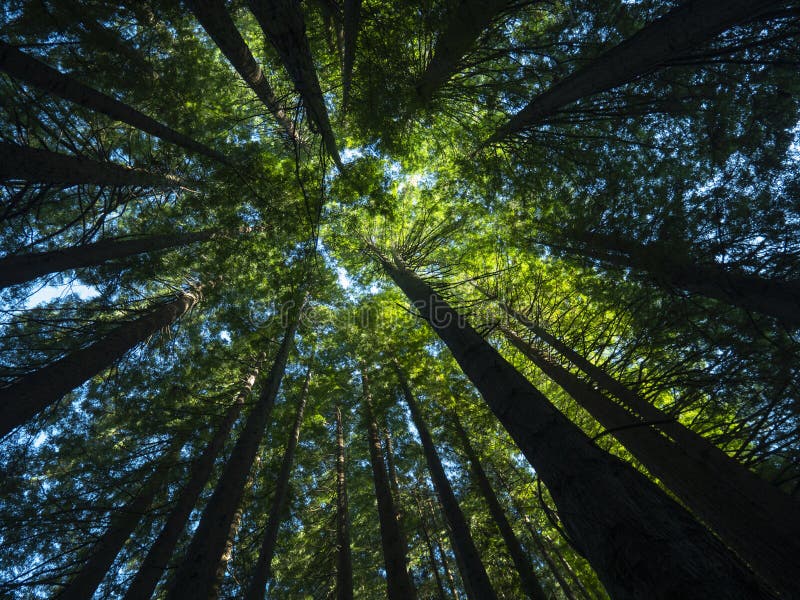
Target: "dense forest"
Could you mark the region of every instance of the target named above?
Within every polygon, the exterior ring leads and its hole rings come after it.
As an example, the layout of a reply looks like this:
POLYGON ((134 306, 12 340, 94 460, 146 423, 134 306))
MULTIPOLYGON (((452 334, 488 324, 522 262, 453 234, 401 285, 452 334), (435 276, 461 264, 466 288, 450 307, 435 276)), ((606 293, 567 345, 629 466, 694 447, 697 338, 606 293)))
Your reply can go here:
POLYGON ((0 0, 0 597, 16 599, 335 599, 800 599, 800 1, 774 0, 0 0))

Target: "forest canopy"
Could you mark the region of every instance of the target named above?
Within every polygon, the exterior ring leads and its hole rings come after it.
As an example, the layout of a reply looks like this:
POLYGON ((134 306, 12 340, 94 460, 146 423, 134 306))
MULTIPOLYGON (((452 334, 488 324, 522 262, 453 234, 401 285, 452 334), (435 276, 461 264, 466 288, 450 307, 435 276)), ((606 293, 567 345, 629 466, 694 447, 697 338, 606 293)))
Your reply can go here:
POLYGON ((438 599, 739 599, 800 597, 800 6, 797 0, 182 0, 0 0, 0 596, 17 599, 438 599))

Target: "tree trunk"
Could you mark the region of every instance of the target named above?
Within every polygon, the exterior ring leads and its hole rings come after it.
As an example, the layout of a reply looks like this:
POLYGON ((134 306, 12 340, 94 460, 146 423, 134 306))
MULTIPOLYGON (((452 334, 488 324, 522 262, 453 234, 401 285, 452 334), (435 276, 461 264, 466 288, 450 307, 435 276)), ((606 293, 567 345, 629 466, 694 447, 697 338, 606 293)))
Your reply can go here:
POLYGON ((258 375, 260 365, 264 358, 261 354, 256 365, 245 381, 242 389, 224 415, 211 440, 202 453, 192 464, 188 479, 173 507, 161 531, 144 559, 123 600, 150 600, 158 582, 167 568, 169 560, 173 555, 179 539, 197 502, 213 471, 215 462, 239 417, 258 375))
MULTIPOLYGON (((448 582, 450 592, 454 600, 460 600, 460 595, 452 572, 449 565, 449 561, 441 543, 439 536, 434 533, 432 536, 441 560, 443 569, 448 582)), ((432 510, 431 512, 434 523, 434 527, 436 527, 436 520, 435 515, 432 510)))
POLYGON ((517 349, 563 389, 636 457, 655 476, 747 562, 777 589, 782 590, 790 596, 800 594, 800 572, 793 557, 800 556, 800 538, 792 534, 793 522, 797 520, 797 512, 785 514, 786 520, 765 510, 764 506, 750 499, 740 491, 735 482, 720 476, 712 466, 687 454, 675 443, 650 427, 642 420, 594 389, 561 366, 550 361, 538 350, 527 343, 509 329, 501 328, 507 338, 517 349))
POLYGON ((179 246, 183 246, 199 241, 206 241, 216 234, 215 229, 189 233, 160 234, 124 239, 107 239, 92 243, 63 249, 7 256, 0 259, 0 289, 13 285, 26 282, 48 274, 74 269, 100 265, 108 261, 179 246))
POLYGON ((400 499, 400 489, 399 480, 396 468, 393 444, 390 432, 387 426, 384 432, 384 442, 386 454, 389 479, 398 521, 400 520, 402 511, 399 509, 400 499))
POLYGON ((337 475, 336 510, 337 531, 336 542, 337 547, 336 566, 336 600, 353 600, 353 581, 349 515, 345 473, 345 447, 341 409, 337 404, 336 413, 337 455, 336 468, 337 475))
POLYGON ((450 349, 452 354, 549 489, 570 539, 588 559, 614 598, 696 598, 721 597, 748 599, 770 597, 757 578, 685 510, 629 465, 603 451, 595 445, 471 327, 422 279, 404 266, 379 256, 384 268, 450 349))
POLYGON ((341 172, 343 168, 322 93, 308 40, 301 6, 299 0, 248 0, 248 5, 269 41, 276 51, 302 99, 310 120, 314 124, 321 135, 327 151, 341 172))
POLYGON ((490 600, 496 598, 495 594, 469 530, 466 519, 458 504, 438 455, 431 435, 428 430, 405 375, 397 362, 393 361, 393 366, 398 376, 403 394, 410 410, 412 419, 421 439, 424 455, 446 519, 449 526, 453 548, 467 595, 470 600, 490 600))
POLYGON ((109 162, 101 162, 81 156, 74 156, 58 153, 43 149, 3 142, 0 142, 0 182, 17 181, 53 184, 67 186, 82 184, 91 184, 105 186, 125 186, 161 188, 166 189, 180 187, 181 181, 172 175, 159 175, 109 162))
POLYGON ((372 400, 366 370, 363 365, 360 369, 362 378, 364 415, 367 427, 369 450, 378 509, 382 546, 387 578, 387 597, 391 600, 415 599, 417 595, 407 569, 406 542, 399 527, 383 456, 381 442, 372 406, 372 400))
POLYGON ((300 141, 292 121, 287 115, 279 100, 236 26, 227 9, 223 0, 186 0, 187 5, 210 37, 237 72, 267 108, 290 140, 300 141))
POLYGON ((343 5, 343 29, 344 45, 342 74, 343 94, 342 108, 346 109, 349 103, 353 69, 354 67, 358 34, 360 25, 361 11, 362 0, 344 0, 343 5))
POLYGON ((21 52, 7 43, 0 41, 0 69, 17 79, 59 97, 70 101, 124 123, 195 153, 203 155, 228 165, 231 164, 224 155, 148 117, 142 113, 110 96, 97 91, 77 81, 71 77, 21 52))
POLYGON ((288 498, 289 481, 293 464, 296 448, 299 441, 305 407, 307 401, 312 370, 313 356, 312 353, 307 370, 304 384, 298 402, 293 428, 287 444, 276 483, 275 493, 269 512, 266 528, 250 584, 245 595, 245 600, 263 600, 267 584, 271 576, 271 563, 273 557, 282 515, 288 498))
POLYGON ((452 424, 460 440, 463 449, 472 468, 477 484, 489 507, 489 511, 499 530, 505 542, 510 555, 519 574, 523 590, 531 600, 545 600, 546 596, 534 571, 533 566, 512 528, 480 462, 477 454, 470 441, 467 433, 455 413, 451 413, 448 417, 452 424))
POLYGON ((260 396, 250 413, 213 493, 204 510, 201 519, 167 596, 168 600, 190 600, 209 599, 218 597, 220 583, 218 567, 227 546, 233 522, 239 510, 249 476, 281 383, 298 324, 300 310, 298 310, 283 337, 268 378, 264 381, 260 396))
POLYGON ((439 600, 446 600, 447 598, 441 578, 433 546, 426 522, 426 515, 421 501, 417 495, 416 500, 419 516, 420 527, 428 554, 429 560, 435 581, 439 600))
POLYGON ((136 319, 118 326, 99 340, 86 347, 75 350, 52 363, 22 377, 10 386, 0 389, 0 439, 15 428, 27 422, 46 408, 58 402, 69 392, 112 365, 134 347, 174 322, 192 308, 200 298, 199 290, 181 292, 174 300, 155 306, 136 319))
POLYGON ((564 79, 553 84, 497 130, 486 143, 495 143, 536 124, 565 106, 583 98, 623 85, 651 72, 699 45, 703 44, 734 25, 751 20, 766 9, 781 4, 780 0, 688 0, 667 13, 564 79))

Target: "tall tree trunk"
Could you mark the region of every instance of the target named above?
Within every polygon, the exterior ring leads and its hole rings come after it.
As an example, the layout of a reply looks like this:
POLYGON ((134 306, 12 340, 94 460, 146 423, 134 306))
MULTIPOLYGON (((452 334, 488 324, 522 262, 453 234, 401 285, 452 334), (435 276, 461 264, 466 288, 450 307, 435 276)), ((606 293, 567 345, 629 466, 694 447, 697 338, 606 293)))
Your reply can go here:
POLYGON ((108 528, 93 546, 82 568, 55 597, 59 600, 85 600, 92 597, 102 582, 116 558, 137 527, 143 515, 149 511, 158 492, 162 490, 187 436, 183 434, 173 442, 152 473, 133 498, 123 507, 112 515, 108 528))
POLYGON ((264 355, 261 355, 252 371, 247 377, 241 390, 225 413, 212 438, 202 453, 192 464, 187 481, 180 493, 161 531, 144 559, 123 600, 150 600, 158 582, 164 573, 174 552, 180 537, 196 504, 212 473, 216 459, 223 448, 240 414, 256 380, 264 355))
POLYGON ((15 181, 24 181, 34 183, 45 183, 68 186, 82 184, 163 188, 166 189, 180 187, 181 181, 172 175, 159 175, 109 162, 101 162, 81 156, 74 156, 58 153, 43 149, 3 142, 0 142, 0 182, 15 181))
POLYGON ((495 594, 469 530, 466 519, 458 504, 438 455, 431 435, 427 428, 406 377, 399 364, 393 360, 393 366, 398 376, 403 394, 410 411, 412 419, 420 437, 427 465, 449 527, 453 548, 467 595, 470 600, 490 600, 496 598, 495 594))
POLYGON ((296 448, 299 441, 305 407, 307 401, 312 370, 313 356, 312 352, 309 362, 304 383, 298 402, 293 428, 285 450, 277 480, 274 496, 270 509, 258 557, 253 570, 253 575, 244 600, 263 600, 267 584, 271 576, 271 563, 273 557, 282 515, 288 498, 289 481, 293 465, 296 448))
POLYGON ((446 600, 447 598, 441 578, 435 554, 434 547, 428 529, 426 522, 426 515, 420 497, 416 496, 416 501, 418 509, 420 527, 428 554, 428 556, 436 585, 439 600, 446 600))
POLYGON ((56 403, 69 392, 112 365, 138 344, 174 322, 192 308, 200 298, 199 290, 181 292, 175 299, 155 306, 136 319, 118 326, 99 340, 86 347, 75 350, 60 359, 21 378, 11 385, 0 390, 0 438, 31 419, 46 408, 56 403))
POLYGON ((773 584, 776 589, 783 590, 790 595, 800 594, 800 574, 794 556, 800 556, 800 540, 795 533, 799 510, 782 515, 769 512, 764 506, 742 494, 735 482, 719 476, 712 466, 687 454, 674 442, 650 427, 638 417, 612 401, 561 366, 547 359, 542 352, 530 345, 510 330, 503 328, 503 332, 511 344, 561 387, 637 458, 654 475, 762 576, 773 584))
POLYGON ((336 414, 337 457, 336 466, 337 479, 336 494, 336 511, 337 530, 336 543, 337 547, 336 566, 336 600, 353 600, 353 581, 349 515, 345 471, 345 445, 341 407, 336 405, 336 414))
POLYGON ((548 488, 571 540, 588 559, 614 598, 694 598, 725 597, 747 599, 769 597, 758 579, 707 530, 685 510, 629 465, 598 448, 583 432, 562 414, 528 381, 471 327, 423 280, 400 262, 396 264, 379 255, 386 272, 405 293, 424 318, 447 345, 464 372, 474 384, 548 488))
POLYGON ((394 501, 398 521, 400 520, 401 510, 399 509, 400 497, 400 485, 396 467, 393 444, 390 432, 387 426, 384 432, 384 441, 389 479, 394 501))
POLYGON ((48 274, 79 268, 100 265, 108 261, 145 253, 155 252, 159 250, 187 245, 195 242, 208 240, 216 234, 216 230, 205 230, 200 232, 160 234, 124 239, 107 239, 92 243, 63 249, 7 256, 0 259, 0 289, 13 285, 26 282, 48 274))
POLYGON ((360 26, 362 0, 343 0, 343 31, 344 45, 342 74, 343 94, 343 109, 347 108, 350 98, 350 91, 355 60, 358 35, 360 26))
POLYGON ((527 596, 533 600, 546 600, 546 595, 533 569, 533 565, 523 549, 521 544, 513 530, 480 462, 477 454, 470 441, 468 436, 456 414, 451 412, 448 417, 456 432, 469 462, 480 490, 489 507, 489 511, 499 530, 505 542, 510 555, 519 574, 523 589, 527 596))
POLYGON ((440 88, 457 72, 459 63, 467 52, 473 47, 479 37, 499 14, 511 4, 510 0, 460 0, 448 16, 445 27, 436 40, 431 60, 417 85, 417 94, 421 103, 425 105, 430 101, 434 93, 440 88))
POLYGON ((343 168, 321 89, 306 33, 306 28, 299 0, 248 0, 248 5, 269 41, 275 49, 301 97, 310 119, 321 135, 326 149, 339 169, 343 168))
POLYGON ((734 25, 751 20, 766 9, 781 4, 780 0, 688 0, 645 27, 631 37, 601 55, 569 76, 555 83, 547 90, 539 95, 505 124, 497 129, 486 143, 494 143, 534 125, 565 106, 583 98, 623 85, 651 72, 699 45, 703 44, 734 25))
POLYGON ((21 52, 7 43, 0 41, 0 69, 17 79, 59 97, 70 101, 124 123, 195 153, 207 156, 224 164, 231 164, 224 155, 156 121, 133 108, 103 93, 97 91, 81 83, 69 76, 21 52))
POLYGON ((241 35, 229 13, 223 0, 185 0, 187 5, 210 37, 237 72, 267 108, 290 140, 300 141, 292 121, 286 113, 270 84, 241 35))
POLYGON ((288 326, 278 350, 269 375, 264 383, 258 400, 249 414, 215 489, 205 508, 197 528, 167 596, 168 600, 188 600, 209 599, 218 597, 220 583, 218 567, 229 539, 232 525, 241 505, 249 475, 251 471, 281 384, 289 354, 292 347, 300 313, 299 309, 288 326))
MULTIPOLYGON (((451 569, 450 569, 448 557, 443 547, 439 536, 432 532, 432 536, 441 560, 443 569, 447 580, 451 595, 454 600, 460 600, 460 595, 451 569)), ((434 528, 436 528, 436 518, 435 513, 431 507, 429 506, 434 524, 434 528)))
POLYGON ((416 599, 416 592, 407 569, 406 542, 396 519, 396 513, 386 470, 379 433, 372 406, 372 400, 366 370, 362 364, 360 369, 362 378, 364 415, 367 427, 369 450, 378 509, 382 546, 387 577, 387 595, 390 600, 416 599))

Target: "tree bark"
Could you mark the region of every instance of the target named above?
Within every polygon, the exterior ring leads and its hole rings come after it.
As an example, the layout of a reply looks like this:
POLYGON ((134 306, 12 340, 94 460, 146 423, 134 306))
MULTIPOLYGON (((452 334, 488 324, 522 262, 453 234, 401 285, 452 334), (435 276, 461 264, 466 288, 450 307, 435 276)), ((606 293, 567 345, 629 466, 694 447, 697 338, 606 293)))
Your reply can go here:
POLYGON ((118 326, 99 340, 86 347, 75 350, 52 363, 22 377, 10 386, 0 389, 0 439, 15 428, 27 422, 43 410, 59 401, 69 392, 112 365, 134 347, 159 331, 169 326, 192 308, 200 298, 199 290, 181 292, 174 300, 155 306, 136 319, 118 326))
POLYGON ((166 189, 180 187, 181 180, 171 175, 159 175, 109 162, 98 161, 81 156, 74 156, 58 153, 43 149, 3 142, 0 142, 0 182, 21 181, 69 186, 83 184, 115 186, 149 187, 166 189))
POLYGON ((289 481, 293 465, 295 452, 299 441, 305 407, 307 401, 312 370, 313 353, 309 362, 303 387, 298 402, 293 428, 285 450, 277 480, 274 497, 271 505, 263 538, 251 581, 244 596, 245 600, 263 600, 267 584, 271 577, 271 564, 283 513, 288 497, 289 481))
POLYGON ((405 293, 424 318, 447 345, 464 372, 474 384, 548 488, 571 540, 588 559, 614 598, 694 598, 723 597, 747 599, 771 597, 758 579, 685 510, 629 465, 603 451, 595 445, 471 327, 424 281, 400 262, 396 264, 378 254, 386 272, 405 293))
POLYGON ((458 504, 438 455, 431 435, 427 428, 406 377, 396 360, 393 365, 398 376, 403 394, 411 413, 412 419, 420 437, 427 465, 449 527, 453 548, 467 595, 470 600, 490 600, 496 598, 495 594, 469 530, 466 519, 458 504))
POLYGON ((456 414, 451 412, 448 417, 458 436, 462 447, 470 464, 479 488, 489 507, 489 511, 499 530, 505 542, 510 555, 519 574, 524 592, 532 600, 546 600, 546 595, 533 569, 533 565, 523 549, 521 544, 513 530, 480 462, 477 454, 470 441, 468 436, 456 414))
POLYGON ((91 88, 47 65, 21 52, 7 43, 0 41, 0 69, 17 79, 59 97, 70 101, 124 123, 195 153, 203 155, 227 165, 231 164, 224 155, 156 121, 133 108, 105 94, 91 88))
POLYGON ((239 417, 258 375, 260 365, 264 358, 262 354, 253 370, 247 377, 241 390, 224 415, 211 440, 202 453, 192 464, 188 479, 173 507, 161 531, 140 566, 123 600, 148 600, 152 597, 158 582, 167 568, 169 560, 173 555, 179 539, 197 502, 213 471, 215 462, 239 417))
POLYGON ((336 414, 337 457, 336 466, 337 479, 336 508, 337 533, 336 540, 337 547, 336 566, 336 600, 353 600, 353 581, 349 515, 345 471, 345 447, 341 407, 336 405, 336 414))
POLYGON ((186 3, 206 32, 230 63, 265 106, 280 126, 284 134, 291 140, 300 141, 292 121, 286 113, 265 75, 241 35, 222 0, 186 0, 186 3))
POLYGON ((362 365, 361 369, 364 415, 367 427, 369 449, 379 518, 382 546, 387 577, 387 595, 390 600, 416 599, 417 595, 407 569, 406 542, 399 526, 383 456, 381 442, 372 406, 372 401, 366 369, 362 365))
POLYGON ((92 243, 63 249, 7 256, 0 259, 0 289, 13 285, 26 282, 48 274, 85 267, 97 266, 109 261, 170 248, 188 245, 195 242, 208 240, 216 234, 217 230, 205 230, 200 232, 160 234, 124 239, 107 239, 92 243))
POLYGON ((560 81, 553 84, 497 130, 485 143, 492 144, 532 126, 569 104, 635 80, 661 67, 695 47, 703 44, 734 25, 751 20, 766 9, 781 4, 780 0, 688 0, 643 28, 635 34, 560 81))
POLYGON ((212 495, 205 508, 197 528, 167 596, 169 600, 192 600, 216 598, 219 594, 220 574, 218 568, 227 546, 233 522, 239 510, 249 476, 281 383, 298 324, 300 310, 298 310, 287 329, 276 355, 269 375, 263 385, 259 398, 249 415, 212 495))

